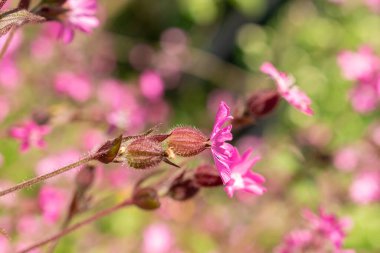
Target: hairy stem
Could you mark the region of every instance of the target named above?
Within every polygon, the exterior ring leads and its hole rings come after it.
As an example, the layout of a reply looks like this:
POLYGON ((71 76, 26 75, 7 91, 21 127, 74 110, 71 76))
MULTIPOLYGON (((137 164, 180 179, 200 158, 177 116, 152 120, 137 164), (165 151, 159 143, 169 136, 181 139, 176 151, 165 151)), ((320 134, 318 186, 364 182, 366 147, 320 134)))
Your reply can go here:
POLYGON ((19 253, 26 253, 32 250, 34 250, 48 243, 55 241, 76 230, 83 226, 93 222, 106 216, 120 209, 133 204, 134 203, 130 200, 126 200, 113 207, 107 209, 97 213, 94 215, 63 230, 55 235, 52 236, 27 248, 18 252, 19 253))
POLYGON ((84 158, 78 161, 61 168, 54 171, 41 176, 36 177, 26 181, 18 184, 12 187, 7 189, 0 192, 0 197, 8 194, 22 189, 25 188, 33 186, 33 185, 41 182, 70 170, 86 163, 94 159, 94 156, 89 156, 84 158))

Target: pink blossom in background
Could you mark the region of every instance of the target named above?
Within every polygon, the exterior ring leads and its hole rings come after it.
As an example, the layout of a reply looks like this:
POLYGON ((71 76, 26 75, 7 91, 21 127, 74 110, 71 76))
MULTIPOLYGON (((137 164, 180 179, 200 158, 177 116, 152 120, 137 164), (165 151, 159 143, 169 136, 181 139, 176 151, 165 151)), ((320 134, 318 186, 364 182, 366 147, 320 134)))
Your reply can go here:
POLYGON ((142 252, 145 253, 165 253, 172 252, 171 250, 174 244, 173 235, 169 229, 166 224, 160 223, 156 223, 148 226, 145 230, 143 234, 143 243, 142 252))
POLYGON ((68 197, 66 193, 61 189, 50 186, 43 186, 40 190, 38 198, 38 202, 41 209, 44 220, 49 223, 54 223, 58 221, 62 215, 66 211, 68 202, 68 197))
POLYGON ((90 129, 83 134, 83 142, 82 140, 83 148, 86 150, 92 151, 95 149, 99 148, 107 139, 105 135, 102 131, 93 129, 90 129))
POLYGON ((326 238, 334 245, 336 249, 341 249, 342 245, 343 245, 343 241, 346 235, 345 231, 351 227, 351 221, 347 219, 340 219, 333 214, 328 214, 325 210, 321 208, 318 214, 315 214, 309 210, 305 210, 303 214, 305 219, 308 220, 309 224, 312 229, 320 234, 326 238))
MULTIPOLYGON (((14 55, 14 54, 21 45, 22 43, 23 37, 22 32, 19 28, 14 34, 9 45, 8 46, 7 50, 4 55, 4 57, 10 57, 14 55)), ((0 48, 4 48, 3 47, 5 44, 9 35, 6 34, 6 35, 0 37, 0 48)))
POLYGON ((233 118, 230 113, 230 109, 225 102, 221 101, 219 106, 214 125, 211 135, 210 139, 212 156, 213 156, 216 167, 218 170, 222 180, 225 185, 231 178, 231 174, 230 161, 232 154, 233 150, 233 146, 225 141, 231 141, 233 137, 231 131, 233 126, 229 123, 233 118))
MULTIPOLYGON (((49 173, 57 169, 77 161, 80 159, 81 155, 78 151, 74 150, 66 150, 61 152, 44 158, 39 161, 36 166, 36 174, 39 176, 49 173)), ((66 179, 75 177, 75 172, 74 170, 65 173, 59 177, 53 178, 48 181, 49 182, 53 182, 56 180, 63 179, 61 178, 66 178, 66 179)))
POLYGON ((95 28, 99 26, 99 21, 96 16, 97 8, 97 0, 66 0, 63 7, 68 10, 65 14, 63 20, 63 25, 60 32, 60 38, 66 43, 70 43, 73 39, 75 30, 79 30, 85 33, 90 33, 95 28))
MULTIPOLYGON (((1 209, 7 208, 11 208, 15 207, 18 203, 17 204, 18 197, 18 193, 13 193, 15 194, 9 194, 1 197, 0 199, 0 203, 1 209)), ((14 183, 13 182, 1 180, 0 183, 0 189, 6 189, 14 185, 14 183)))
POLYGON ((367 46, 361 46, 357 52, 349 51, 343 51, 339 53, 337 59, 339 67, 340 66, 342 73, 346 79, 354 81, 371 80, 376 73, 380 70, 380 58, 375 55, 374 51, 371 47, 367 46))
POLYGON ((129 176, 130 172, 124 168, 122 167, 118 168, 117 168, 110 170, 109 169, 106 173, 107 177, 108 182, 109 180, 110 185, 116 188, 124 188, 128 187, 126 184, 126 183, 129 178, 129 176))
POLYGON ((0 70, 1 68, 0 75, 0 86, 1 86, 7 89, 14 89, 18 87, 20 83, 21 79, 21 74, 13 59, 9 57, 5 57, 1 59, 0 64, 0 70))
POLYGON ((315 214, 308 210, 304 211, 304 217, 308 222, 308 228, 302 229, 295 229, 285 236, 281 245, 276 248, 276 253, 287 253, 310 252, 317 252, 323 253, 327 252, 336 253, 353 253, 356 251, 349 249, 343 249, 342 247, 344 238, 346 237, 346 231, 351 227, 351 222, 347 219, 340 219, 336 216, 332 214, 328 214, 322 209, 320 209, 319 213, 315 214))
POLYGON ((163 81, 158 73, 154 71, 148 70, 142 73, 139 79, 139 84, 142 95, 151 100, 156 100, 162 97, 162 96, 164 92, 164 85, 163 81))
POLYGON ((26 238, 31 237, 37 237, 37 239, 39 235, 42 235, 43 226, 41 218, 35 215, 29 214, 25 214, 18 218, 17 221, 16 229, 19 235, 26 238))
POLYGON ((138 93, 134 89, 127 85, 116 80, 108 80, 103 82, 98 91, 98 98, 103 105, 102 109, 106 111, 106 118, 108 123, 112 126, 129 131, 138 132, 144 127, 146 118, 145 117, 145 109, 139 103, 137 99, 138 93))
POLYGON ((90 97, 92 92, 92 87, 89 79, 86 75, 67 72, 63 72, 56 75, 55 78, 54 83, 56 91, 60 93, 68 96, 74 100, 78 102, 83 102, 87 101, 90 97))
POLYGON ((365 0, 366 5, 373 11, 376 12, 380 12, 380 0, 365 0))
POLYGON ((268 75, 274 80, 276 81, 278 91, 282 97, 286 100, 297 109, 307 115, 313 115, 313 111, 311 108, 311 101, 309 97, 297 87, 294 83, 294 79, 286 74, 277 70, 271 63, 266 62, 261 65, 260 70, 264 73, 268 75))
POLYGON ((380 201, 380 171, 364 171, 359 173, 361 174, 356 176, 350 188, 350 196, 353 201, 359 204, 367 204, 376 202, 380 201))
POLYGON ((39 125, 37 124, 33 121, 28 121, 20 125, 12 127, 9 132, 10 136, 21 141, 21 151, 27 151, 27 150, 32 147, 43 148, 47 145, 46 144, 44 140, 44 136, 50 133, 51 129, 49 126, 45 125, 39 125))
POLYGON ((145 114, 149 123, 154 124, 159 124, 164 122, 168 120, 171 112, 170 107, 166 101, 162 99, 159 100, 150 102, 145 104, 145 114))
POLYGON ((348 147, 338 151, 334 156, 334 161, 333 159, 334 166, 338 169, 342 171, 352 171, 358 166, 359 162, 359 158, 360 154, 356 147, 348 147))
POLYGON ((241 190, 257 195, 261 195, 267 190, 261 185, 265 182, 265 178, 259 174, 252 172, 251 168, 259 161, 260 157, 252 157, 252 150, 248 150, 241 156, 236 148, 233 148, 232 155, 230 159, 230 168, 231 172, 230 176, 231 178, 224 187, 229 197, 233 197, 234 192, 241 190))
POLYGON ((377 93, 377 88, 374 83, 365 83, 364 82, 357 84, 357 85, 351 92, 350 97, 351 103, 355 111, 359 112, 360 113, 367 113, 372 111, 375 110, 379 103, 379 97, 377 93))
POLYGON ((10 106, 8 100, 2 97, 0 97, 0 123, 6 118, 10 111, 10 106))
POLYGON ((6 236, 0 234, 0 252, 5 253, 11 253, 11 248, 9 239, 5 237, 6 236))
POLYGON ((185 32, 182 30, 178 28, 170 28, 166 30, 161 34, 160 43, 160 44, 164 51, 170 54, 179 54, 184 52, 187 48, 188 38, 185 32))

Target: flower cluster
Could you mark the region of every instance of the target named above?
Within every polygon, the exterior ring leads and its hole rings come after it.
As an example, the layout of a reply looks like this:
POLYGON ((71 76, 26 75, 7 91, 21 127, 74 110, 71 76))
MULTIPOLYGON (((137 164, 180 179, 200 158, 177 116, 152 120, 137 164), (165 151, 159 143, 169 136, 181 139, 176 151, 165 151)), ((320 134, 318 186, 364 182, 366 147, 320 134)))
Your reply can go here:
POLYGON ((380 78, 380 57, 376 56, 372 48, 368 46, 362 46, 357 52, 347 51, 343 51, 338 55, 337 60, 344 76, 347 80, 354 81, 356 85, 351 93, 350 98, 353 108, 360 113, 367 113, 373 111, 378 107, 380 100, 379 92, 380 78))

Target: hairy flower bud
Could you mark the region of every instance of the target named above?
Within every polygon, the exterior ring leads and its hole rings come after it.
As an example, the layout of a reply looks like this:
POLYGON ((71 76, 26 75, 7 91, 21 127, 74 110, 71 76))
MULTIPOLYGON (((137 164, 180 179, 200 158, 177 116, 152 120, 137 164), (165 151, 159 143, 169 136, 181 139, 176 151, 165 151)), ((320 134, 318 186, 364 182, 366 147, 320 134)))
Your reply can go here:
POLYGON ((127 145, 125 152, 122 156, 125 156, 127 162, 130 167, 138 169, 144 169, 152 167, 157 165, 165 159, 166 154, 163 149, 161 143, 160 143, 149 138, 139 138, 134 140, 127 145))
POLYGON ((176 127, 171 133, 167 140, 168 145, 171 150, 177 155, 185 157, 188 157, 196 155, 200 153, 206 149, 208 145, 208 138, 199 130, 192 127, 176 127))
POLYGON ((214 187, 223 185, 223 184, 222 180, 216 168, 210 165, 200 165, 196 170, 194 177, 196 184, 203 187, 214 187))
POLYGON ((277 104, 278 104, 280 97, 279 93, 275 90, 263 90, 252 94, 248 99, 246 104, 247 108, 247 112, 248 111, 255 117, 261 117, 268 114, 273 111, 277 104))
POLYGON ((134 192, 133 197, 133 203, 140 208, 146 210, 153 210, 159 208, 161 204, 160 205, 159 197, 156 190, 152 188, 149 187, 145 188, 138 189, 134 192))

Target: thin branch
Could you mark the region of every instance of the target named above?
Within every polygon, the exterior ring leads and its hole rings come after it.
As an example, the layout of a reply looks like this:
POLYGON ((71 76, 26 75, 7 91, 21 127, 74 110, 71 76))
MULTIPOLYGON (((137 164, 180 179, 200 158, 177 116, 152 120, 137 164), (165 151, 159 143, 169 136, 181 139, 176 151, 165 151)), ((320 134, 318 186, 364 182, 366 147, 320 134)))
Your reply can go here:
MULTIPOLYGON (((15 27, 13 27, 8 33, 8 38, 7 36, 6 41, 1 49, 0 54, 0 60, 2 59, 6 52, 14 35, 17 28, 15 27)), ((5 34, 4 36, 6 36, 5 34)))
POLYGON ((37 183, 39 183, 46 180, 50 178, 58 175, 77 167, 86 163, 94 159, 94 158, 93 154, 89 156, 84 158, 78 161, 61 168, 47 174, 40 176, 34 178, 18 184, 12 187, 7 189, 0 192, 0 197, 8 194, 15 191, 21 190, 21 189, 29 187, 37 183))
POLYGON ((36 249, 51 242, 55 241, 76 230, 83 226, 93 222, 106 216, 120 209, 133 204, 132 200, 127 200, 115 206, 108 209, 102 211, 88 218, 69 227, 65 229, 59 233, 33 245, 25 249, 18 252, 19 253, 26 253, 36 249))

